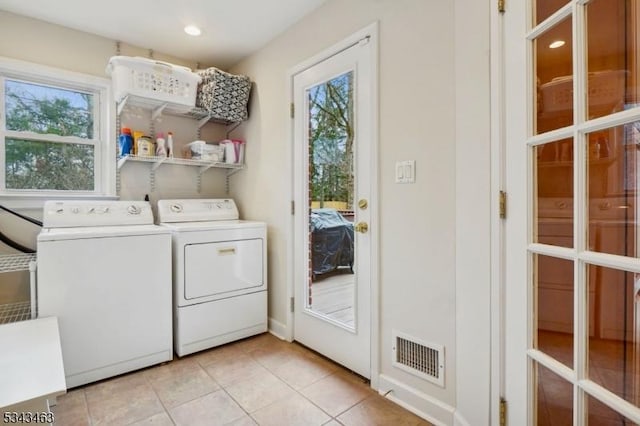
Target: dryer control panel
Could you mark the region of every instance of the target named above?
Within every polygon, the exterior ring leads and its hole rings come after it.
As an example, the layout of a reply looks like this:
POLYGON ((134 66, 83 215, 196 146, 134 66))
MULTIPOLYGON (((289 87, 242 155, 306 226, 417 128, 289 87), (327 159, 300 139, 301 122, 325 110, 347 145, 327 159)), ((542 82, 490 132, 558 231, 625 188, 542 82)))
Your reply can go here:
POLYGON ((204 221, 239 220, 239 213, 235 202, 231 199, 175 199, 171 200, 158 200, 158 221, 161 223, 198 222, 204 221))

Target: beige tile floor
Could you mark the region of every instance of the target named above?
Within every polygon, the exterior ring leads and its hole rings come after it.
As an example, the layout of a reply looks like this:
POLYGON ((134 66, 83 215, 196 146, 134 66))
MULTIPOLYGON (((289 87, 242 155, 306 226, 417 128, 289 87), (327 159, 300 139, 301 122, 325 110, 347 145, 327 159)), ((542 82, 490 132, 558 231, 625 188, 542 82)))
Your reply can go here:
POLYGON ((53 409, 57 425, 69 426, 94 425, 243 425, 367 425, 429 425, 431 424, 382 397, 372 390, 364 380, 332 362, 297 344, 290 344, 266 333, 261 335, 172 361, 168 363, 71 390, 60 398, 53 409))

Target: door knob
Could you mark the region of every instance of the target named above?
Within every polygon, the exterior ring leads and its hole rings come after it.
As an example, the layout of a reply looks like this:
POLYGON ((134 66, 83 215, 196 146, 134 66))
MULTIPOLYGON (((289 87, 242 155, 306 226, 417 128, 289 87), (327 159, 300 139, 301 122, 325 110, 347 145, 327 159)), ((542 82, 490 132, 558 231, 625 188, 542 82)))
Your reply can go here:
POLYGON ((368 231, 368 224, 365 222, 358 222, 355 226, 354 228, 356 232, 365 233, 369 232, 368 231))

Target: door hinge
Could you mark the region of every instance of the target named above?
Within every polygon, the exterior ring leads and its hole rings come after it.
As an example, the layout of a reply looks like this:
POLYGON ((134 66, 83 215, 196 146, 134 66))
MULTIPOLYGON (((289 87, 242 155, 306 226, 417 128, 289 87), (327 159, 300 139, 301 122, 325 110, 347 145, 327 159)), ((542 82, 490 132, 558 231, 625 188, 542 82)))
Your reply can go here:
POLYGON ((295 299, 294 297, 290 297, 290 312, 292 312, 293 314, 295 307, 295 299))
POLYGON ((500 426, 506 426, 506 417, 507 403, 505 399, 501 397, 500 402, 500 417, 499 422, 500 420, 500 426))
POLYGON ((498 0, 498 12, 500 13, 504 13, 505 11, 505 0, 498 0))
POLYGON ((294 215, 295 213, 295 201, 292 200, 291 203, 291 215, 294 215))
POLYGON ((295 108, 293 101, 291 104, 290 102, 290 117, 293 118, 294 118, 295 108))
POLYGON ((505 219, 506 218, 507 210, 507 194, 506 192, 501 190, 499 194, 499 214, 501 219, 505 219))

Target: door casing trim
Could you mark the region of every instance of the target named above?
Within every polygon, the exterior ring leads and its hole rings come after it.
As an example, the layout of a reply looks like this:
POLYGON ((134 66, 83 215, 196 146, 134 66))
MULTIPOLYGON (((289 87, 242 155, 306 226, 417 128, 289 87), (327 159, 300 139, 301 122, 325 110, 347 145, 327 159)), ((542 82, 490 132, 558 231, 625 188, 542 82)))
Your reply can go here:
POLYGON ((505 390, 504 362, 505 346, 504 310, 505 296, 505 254, 504 250, 505 222, 499 218, 498 194, 502 190, 506 190, 505 173, 505 103, 504 96, 505 92, 504 67, 504 15, 492 9, 490 20, 490 43, 491 49, 490 58, 491 68, 490 77, 492 90, 490 95, 491 121, 490 127, 491 163, 491 225, 491 239, 490 244, 491 248, 490 285, 491 289, 490 304, 491 343, 490 350, 491 367, 490 382, 490 424, 498 424, 500 416, 500 399, 504 396, 505 390))

